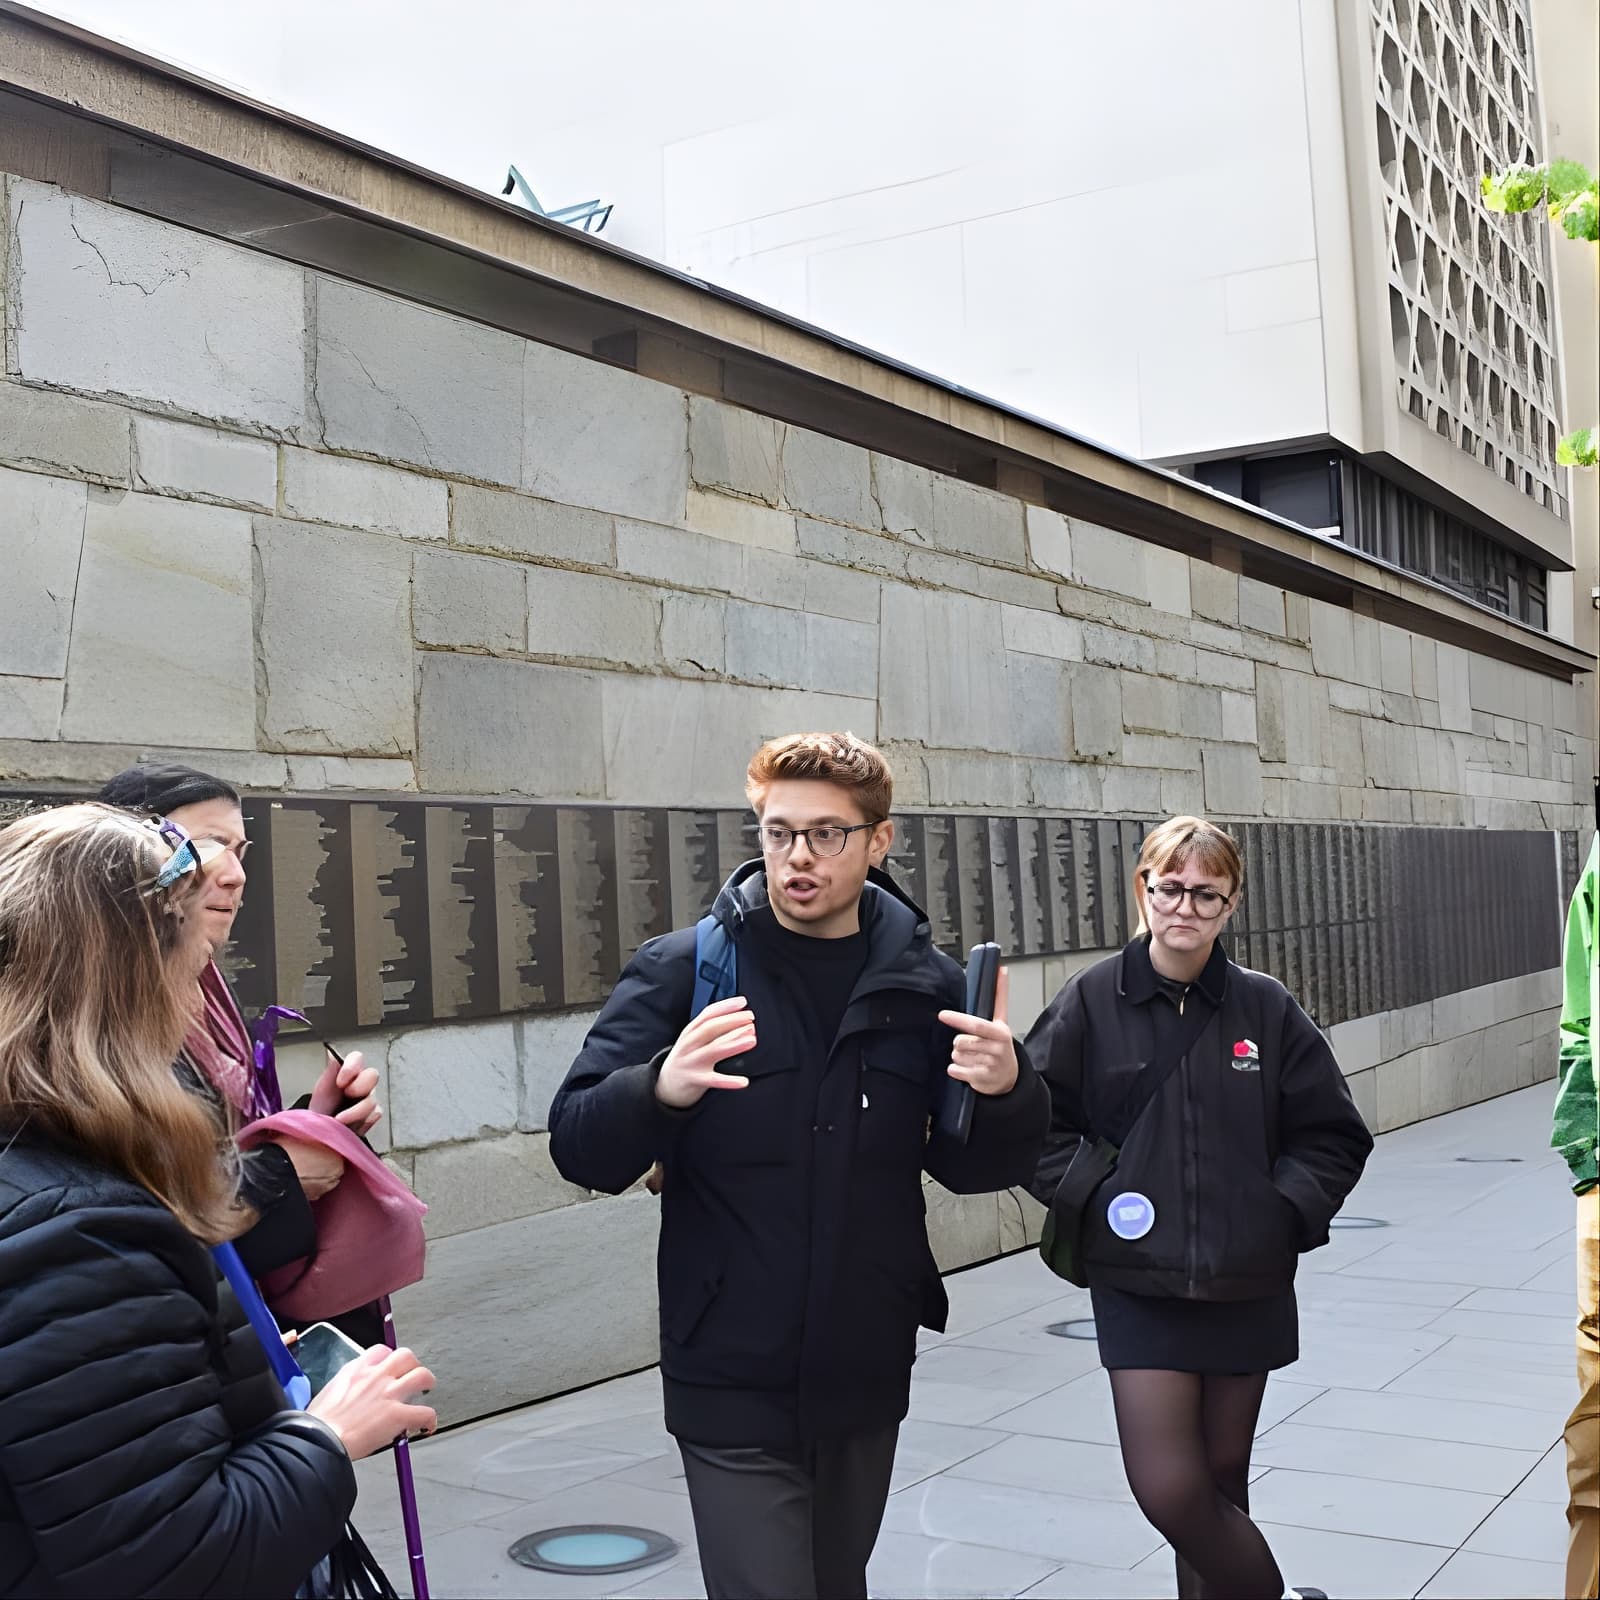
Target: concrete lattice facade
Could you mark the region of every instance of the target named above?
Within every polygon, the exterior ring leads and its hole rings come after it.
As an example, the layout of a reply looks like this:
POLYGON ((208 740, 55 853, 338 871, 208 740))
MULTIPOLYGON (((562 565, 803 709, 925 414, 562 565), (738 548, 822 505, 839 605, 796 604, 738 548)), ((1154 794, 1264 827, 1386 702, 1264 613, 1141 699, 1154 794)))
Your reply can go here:
POLYGON ((1565 473, 1555 463, 1556 441, 1563 431, 1550 281, 1549 232, 1543 216, 1498 216, 1483 207, 1478 184, 1483 171, 1544 159, 1527 0, 1451 0, 1374 0, 1378 148, 1390 252, 1389 298, 1399 405, 1550 511, 1566 515, 1565 473))

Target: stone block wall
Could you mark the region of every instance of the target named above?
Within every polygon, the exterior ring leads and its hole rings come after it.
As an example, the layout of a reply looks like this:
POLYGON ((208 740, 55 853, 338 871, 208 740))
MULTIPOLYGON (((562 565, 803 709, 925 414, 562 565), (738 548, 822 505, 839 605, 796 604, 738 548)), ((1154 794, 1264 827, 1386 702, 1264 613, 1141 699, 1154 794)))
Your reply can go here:
MULTIPOLYGON (((894 762, 903 806, 1143 815, 1189 810, 1238 821, 1271 818, 1553 830, 1582 827, 1593 734, 1575 687, 903 461, 34 181, 6 178, 0 211, 5 333, 0 404, 0 783, 94 783, 141 754, 173 753, 257 791, 347 790, 690 806, 736 805, 745 761, 761 738, 805 726, 847 727, 877 740, 894 762)), ((588 1018, 573 1012, 374 1034, 362 1041, 385 1073, 387 1151, 432 1206, 430 1279, 405 1297, 409 1337, 436 1352, 449 1416, 494 1409, 653 1360, 652 1199, 589 1200, 550 1168, 542 1118, 588 1018)), ((1336 1039, 1363 1109, 1384 1128, 1550 1075, 1553 995, 1537 977, 1356 1022, 1336 1039)), ((962 1201, 934 1192, 929 1201, 941 1263, 954 1265, 1024 1243, 1038 1222, 1021 1196, 962 1201)), ((1067 960, 1018 964, 1019 1023, 1065 980, 1067 960)))
POLYGON ((895 758, 904 804, 1128 811, 1546 828, 1575 826, 1591 761, 1589 731, 1572 686, 874 452, 28 180, 7 183, 6 374, 0 385, 0 468, 13 556, 0 637, 0 759, 12 777, 71 777, 103 766, 109 747, 203 749, 257 787, 348 786, 673 805, 727 803, 751 744, 772 730, 823 722, 872 732, 895 758))

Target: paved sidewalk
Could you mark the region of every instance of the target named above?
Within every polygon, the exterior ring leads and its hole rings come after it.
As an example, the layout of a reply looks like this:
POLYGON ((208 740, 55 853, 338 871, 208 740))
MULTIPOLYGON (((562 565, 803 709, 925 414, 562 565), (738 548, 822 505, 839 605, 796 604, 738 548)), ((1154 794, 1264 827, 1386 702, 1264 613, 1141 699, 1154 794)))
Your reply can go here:
MULTIPOLYGON (((1548 1084, 1383 1136, 1345 1216, 1386 1219, 1388 1228, 1342 1229, 1301 1267, 1302 1360, 1268 1384, 1251 1499, 1290 1584, 1318 1585, 1336 1596, 1559 1596, 1565 1543, 1562 1426, 1575 1394, 1572 1205, 1563 1165, 1546 1147, 1552 1087, 1548 1084)), ((1092 1344, 1049 1335, 1048 1325, 1088 1315, 1088 1296, 1053 1279, 1031 1251, 952 1276, 949 1333, 925 1337, 883 1533, 869 1575, 876 1596, 1169 1596, 1175 1593, 1170 1553, 1131 1502, 1115 1446, 1108 1387, 1092 1344)), ((703 1596, 680 1465, 661 1423, 658 1375, 651 1370, 451 1432, 414 1450, 435 1596, 703 1596), (555 1577, 516 1566, 505 1551, 521 1535, 558 1525, 608 1521, 649 1527, 680 1541, 683 1550, 663 1566, 610 1579, 555 1577)), ((405 1563, 388 1458, 364 1464, 358 1520, 404 1594, 405 1563)))

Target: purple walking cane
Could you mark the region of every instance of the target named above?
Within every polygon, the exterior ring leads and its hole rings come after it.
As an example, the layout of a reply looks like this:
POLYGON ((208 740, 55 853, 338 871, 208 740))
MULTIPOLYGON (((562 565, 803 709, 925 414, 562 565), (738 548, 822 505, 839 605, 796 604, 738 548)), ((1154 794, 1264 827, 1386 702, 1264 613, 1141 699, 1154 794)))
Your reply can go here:
MULTIPOLYGON (((343 1056, 317 1034, 308 1019, 296 1010, 270 1004, 252 1026, 254 1068, 253 1101, 256 1116, 270 1115, 282 1110, 282 1096, 275 1065, 275 1043, 280 1024, 287 1019, 306 1026, 335 1060, 342 1063, 343 1056)), ((407 1439, 403 1433, 394 1440, 395 1466, 414 1600, 430 1600, 412 1463, 407 1439)), ((382 1317, 384 1343, 391 1349, 398 1348, 390 1297, 384 1294, 377 1303, 382 1317)))

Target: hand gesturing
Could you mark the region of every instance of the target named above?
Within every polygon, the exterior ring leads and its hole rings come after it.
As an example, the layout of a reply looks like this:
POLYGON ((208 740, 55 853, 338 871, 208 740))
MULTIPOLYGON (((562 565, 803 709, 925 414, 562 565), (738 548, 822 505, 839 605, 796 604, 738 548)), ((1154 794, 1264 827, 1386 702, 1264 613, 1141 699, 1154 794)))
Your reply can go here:
POLYGON ((1015 1084, 1019 1071, 1014 1038, 1005 1020, 1008 997, 1008 970, 1002 967, 998 975, 995 994, 995 1017, 991 1020, 952 1010, 940 1011, 938 1021, 957 1031, 949 1075, 970 1085, 979 1095, 994 1096, 1007 1093, 1015 1084))
POLYGON ((748 1086, 748 1078, 717 1072, 717 1064, 756 1046, 755 1019, 742 996, 734 996, 707 1007, 684 1029, 659 1071, 655 1090, 658 1101, 681 1110, 696 1104, 708 1089, 741 1089, 748 1086))

